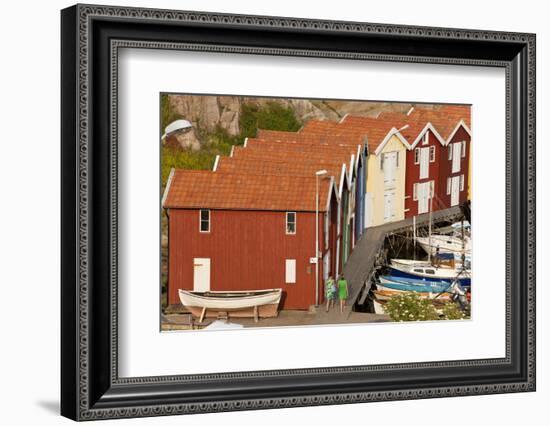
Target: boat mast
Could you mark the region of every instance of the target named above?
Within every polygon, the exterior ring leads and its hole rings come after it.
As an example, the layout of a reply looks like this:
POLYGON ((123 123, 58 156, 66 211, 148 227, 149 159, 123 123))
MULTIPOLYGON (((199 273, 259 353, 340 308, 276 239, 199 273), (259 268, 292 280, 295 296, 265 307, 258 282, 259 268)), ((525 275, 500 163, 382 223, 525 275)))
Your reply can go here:
POLYGON ((462 255, 461 253, 462 267, 464 270, 465 266, 465 243, 464 224, 464 215, 462 215, 461 222, 461 229, 462 249, 462 255))
POLYGON ((429 215, 429 242, 428 244, 429 248, 428 252, 429 256, 429 261, 431 264, 432 258, 432 217, 433 197, 432 187, 430 184, 430 194, 429 215))
POLYGON ((413 260, 416 260, 416 216, 413 216, 413 255, 413 260))

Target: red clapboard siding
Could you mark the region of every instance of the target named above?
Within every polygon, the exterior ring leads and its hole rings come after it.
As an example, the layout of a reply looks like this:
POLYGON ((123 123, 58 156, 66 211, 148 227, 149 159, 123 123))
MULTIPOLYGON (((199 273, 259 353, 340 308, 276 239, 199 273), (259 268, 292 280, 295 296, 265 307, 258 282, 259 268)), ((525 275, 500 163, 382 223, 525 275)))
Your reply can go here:
MULTIPOLYGON (((275 288, 282 288, 284 292, 282 309, 307 309, 315 303, 315 265, 308 262, 315 254, 315 212, 297 212, 297 229, 295 235, 286 235, 286 213, 278 211, 211 210, 211 233, 199 233, 199 209, 170 209, 169 245, 168 304, 179 304, 178 288, 193 290, 193 258, 210 258, 211 266, 210 285, 211 290, 245 290, 275 288), (296 259, 296 284, 285 284, 285 259, 296 259)), ((320 214, 320 245, 323 240, 322 214, 320 214)), ((320 277, 322 277, 322 262, 319 263, 320 277)), ((319 280, 320 294, 323 281, 319 280)))
POLYGON ((460 127, 448 145, 440 151, 439 160, 439 181, 438 190, 436 193, 439 200, 442 200, 443 206, 438 209, 442 209, 451 207, 451 195, 447 195, 447 178, 454 176, 464 175, 464 190, 459 192, 459 203, 461 204, 467 200, 468 192, 468 178, 469 170, 470 148, 470 135, 465 131, 463 127, 460 127), (466 141, 466 149, 465 156, 461 158, 460 172, 452 174, 452 161, 448 160, 448 150, 453 143, 462 141, 466 141))
MULTIPOLYGON (((434 180, 434 191, 436 195, 438 194, 439 186, 439 171, 440 155, 442 151, 447 150, 441 144, 431 130, 428 130, 428 144, 423 146, 420 140, 414 149, 406 151, 406 168, 405 191, 405 217, 410 217, 418 215, 418 201, 414 201, 414 190, 413 188, 415 183, 424 183, 434 180), (416 148, 424 148, 428 146, 435 146, 435 161, 429 163, 429 173, 428 178, 420 179, 420 164, 415 164, 415 152, 416 148)), ((433 200, 433 209, 438 210, 444 208, 439 205, 437 196, 433 200)))

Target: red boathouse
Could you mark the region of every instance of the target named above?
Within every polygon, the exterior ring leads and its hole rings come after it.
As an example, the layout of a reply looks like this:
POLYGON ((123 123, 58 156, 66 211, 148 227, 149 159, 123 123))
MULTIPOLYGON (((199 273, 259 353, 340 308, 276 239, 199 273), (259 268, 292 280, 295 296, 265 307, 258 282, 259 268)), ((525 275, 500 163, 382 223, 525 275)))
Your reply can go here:
MULTIPOLYGON (((317 301, 322 302, 323 286, 323 264, 319 261, 319 274, 316 282, 315 274, 316 226, 316 177, 279 175, 183 170, 172 170, 162 202, 169 219, 168 305, 179 304, 178 289, 201 291, 216 290, 223 291, 283 288, 282 309, 307 309, 317 301), (320 291, 316 301, 316 288, 320 291)), ((333 178, 319 179, 319 250, 323 253, 334 240, 334 236, 325 235, 325 211, 338 209, 333 178)), ((335 233, 335 225, 326 227, 335 233)))

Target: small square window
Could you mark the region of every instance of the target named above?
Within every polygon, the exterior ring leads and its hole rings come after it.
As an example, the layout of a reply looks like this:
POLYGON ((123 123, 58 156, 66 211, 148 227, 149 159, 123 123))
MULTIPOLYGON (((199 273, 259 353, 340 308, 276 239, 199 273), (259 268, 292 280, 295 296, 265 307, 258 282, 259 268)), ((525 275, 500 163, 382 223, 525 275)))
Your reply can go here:
POLYGON ((200 232, 205 233, 211 232, 210 231, 210 210, 202 209, 201 209, 199 213, 200 215, 200 232))
POLYGON ((296 234, 296 212, 287 212, 286 215, 286 234, 296 234))

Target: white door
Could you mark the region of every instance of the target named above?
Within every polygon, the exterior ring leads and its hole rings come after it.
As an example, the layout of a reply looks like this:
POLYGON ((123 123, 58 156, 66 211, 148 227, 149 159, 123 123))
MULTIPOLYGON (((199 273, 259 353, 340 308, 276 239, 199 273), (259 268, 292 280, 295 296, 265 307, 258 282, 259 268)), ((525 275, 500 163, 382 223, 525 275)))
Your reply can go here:
POLYGON ((395 192, 391 191, 389 192, 385 192, 384 195, 384 221, 386 222, 391 221, 394 215, 394 204, 395 192))
POLYGON ((461 161, 462 144, 459 142, 452 144, 452 173, 457 173, 460 171, 461 161))
POLYGON ((383 164, 384 178, 384 182, 386 186, 394 184, 395 178, 395 171, 397 164, 397 152, 390 152, 388 153, 383 153, 383 164))
POLYGON ((210 291, 210 258, 194 258, 194 273, 193 290, 201 292, 210 291))
POLYGON ((365 196, 365 228, 370 227, 373 225, 373 210, 372 193, 366 193, 365 196))
POLYGON ((451 178, 451 206, 455 206, 459 204, 459 200, 460 180, 460 176, 456 176, 451 178))
POLYGON ((417 188, 418 210, 418 214, 428 213, 429 208, 430 190, 430 182, 421 183, 417 184, 417 188))
POLYGON ((293 284, 296 283, 296 259, 286 259, 285 262, 285 283, 289 284, 293 284))
POLYGON ((429 176, 429 167, 430 149, 429 147, 425 147, 420 149, 420 171, 419 178, 422 179, 427 179, 429 176))

